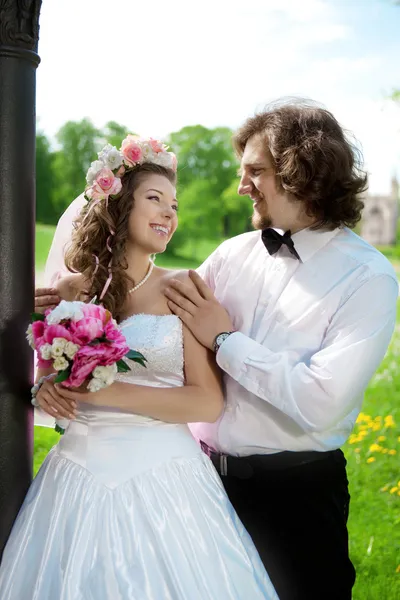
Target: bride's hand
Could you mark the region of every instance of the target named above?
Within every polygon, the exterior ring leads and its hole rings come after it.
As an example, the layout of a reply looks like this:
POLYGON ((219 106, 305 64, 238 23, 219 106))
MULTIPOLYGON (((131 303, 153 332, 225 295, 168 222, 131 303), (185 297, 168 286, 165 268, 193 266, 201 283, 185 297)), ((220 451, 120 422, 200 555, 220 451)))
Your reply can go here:
POLYGON ((96 392, 92 392, 87 389, 87 385, 86 383, 78 389, 62 387, 62 384, 56 384, 56 388, 63 401, 71 407, 75 404, 82 403, 107 406, 112 404, 112 390, 110 394, 111 385, 96 392))
POLYGON ((36 400, 42 410, 51 416, 57 419, 63 418, 70 419, 75 419, 77 405, 75 401, 67 401, 60 393, 58 384, 54 384, 55 373, 53 377, 45 380, 41 386, 36 396, 36 400))

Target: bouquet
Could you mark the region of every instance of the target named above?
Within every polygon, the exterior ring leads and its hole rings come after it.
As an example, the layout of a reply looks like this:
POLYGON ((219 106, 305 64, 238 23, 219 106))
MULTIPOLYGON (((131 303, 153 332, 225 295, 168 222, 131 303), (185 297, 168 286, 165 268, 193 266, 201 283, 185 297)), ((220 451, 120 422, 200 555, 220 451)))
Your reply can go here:
MULTIPOLYGON (((55 309, 47 311, 44 315, 33 312, 32 321, 27 330, 27 338, 30 345, 37 352, 39 368, 53 368, 57 373, 54 381, 67 387, 78 388, 85 384, 88 390, 94 392, 112 384, 118 372, 126 372, 131 369, 122 358, 127 358, 144 366, 146 361, 141 353, 129 349, 126 340, 110 312, 100 305, 88 304, 78 301, 62 301, 55 309)), ((56 431, 63 434, 69 422, 65 419, 56 420, 56 431)))

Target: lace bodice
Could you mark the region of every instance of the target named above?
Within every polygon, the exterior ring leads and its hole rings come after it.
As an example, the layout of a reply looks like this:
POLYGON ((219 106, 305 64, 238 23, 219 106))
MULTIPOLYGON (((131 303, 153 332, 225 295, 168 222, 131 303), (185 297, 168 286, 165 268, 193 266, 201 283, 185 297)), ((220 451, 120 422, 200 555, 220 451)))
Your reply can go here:
POLYGON ((124 382, 157 387, 170 387, 181 386, 185 383, 183 370, 184 364, 183 351, 182 324, 179 318, 174 315, 135 314, 121 322, 120 327, 130 348, 141 352, 147 360, 146 367, 125 359, 132 371, 118 374, 117 379, 124 382))

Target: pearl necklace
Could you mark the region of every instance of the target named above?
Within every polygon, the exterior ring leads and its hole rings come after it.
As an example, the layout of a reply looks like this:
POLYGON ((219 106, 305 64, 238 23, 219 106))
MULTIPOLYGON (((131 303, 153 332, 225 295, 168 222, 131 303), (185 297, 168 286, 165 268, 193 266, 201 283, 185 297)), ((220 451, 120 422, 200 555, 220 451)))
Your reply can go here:
POLYGON ((128 291, 128 294, 134 293, 136 291, 142 286, 144 285, 151 275, 154 268, 154 262, 150 260, 150 262, 148 270, 146 274, 142 280, 136 285, 128 291))

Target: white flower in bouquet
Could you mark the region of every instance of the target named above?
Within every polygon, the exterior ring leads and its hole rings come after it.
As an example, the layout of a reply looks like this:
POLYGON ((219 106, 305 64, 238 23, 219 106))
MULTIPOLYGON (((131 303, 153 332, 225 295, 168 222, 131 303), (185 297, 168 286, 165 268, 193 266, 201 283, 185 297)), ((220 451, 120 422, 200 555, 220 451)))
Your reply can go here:
POLYGON ((120 152, 115 147, 110 144, 107 144, 102 151, 98 153, 98 157, 103 164, 112 171, 119 168, 123 163, 123 158, 120 152))
POLYGON ((64 353, 67 340, 63 338, 54 338, 52 344, 52 348, 51 355, 55 360, 55 358, 63 356, 64 353))
POLYGON ((112 384, 118 371, 117 365, 115 363, 109 366, 98 366, 94 369, 93 373, 93 377, 102 381, 103 381, 106 386, 108 386, 112 384))
POLYGON ((98 378, 94 377, 89 381, 87 388, 88 388, 90 392, 96 392, 105 387, 107 387, 104 381, 98 378))
POLYGON ((26 334, 26 338, 28 342, 30 347, 33 349, 35 349, 34 339, 32 329, 32 325, 31 323, 28 327, 26 334))
POLYGON ((78 345, 73 343, 73 342, 68 341, 65 345, 64 353, 67 357, 67 358, 72 360, 79 349, 78 345))
POLYGON ((90 167, 87 173, 86 178, 88 185, 92 185, 101 169, 104 168, 104 164, 101 160, 97 160, 92 162, 90 167))
POLYGON ((43 360, 51 360, 52 356, 52 346, 49 344, 47 343, 42 345, 40 349, 40 354, 43 360))
POLYGON ((62 371, 68 368, 69 364, 67 360, 62 356, 59 356, 54 360, 53 365, 54 369, 58 371, 62 371))
POLYGON ((47 315, 46 320, 48 325, 54 324, 58 324, 64 320, 71 320, 75 322, 85 318, 81 307, 85 304, 84 303, 77 301, 68 302, 64 300, 62 300, 59 305, 55 308, 47 315))

